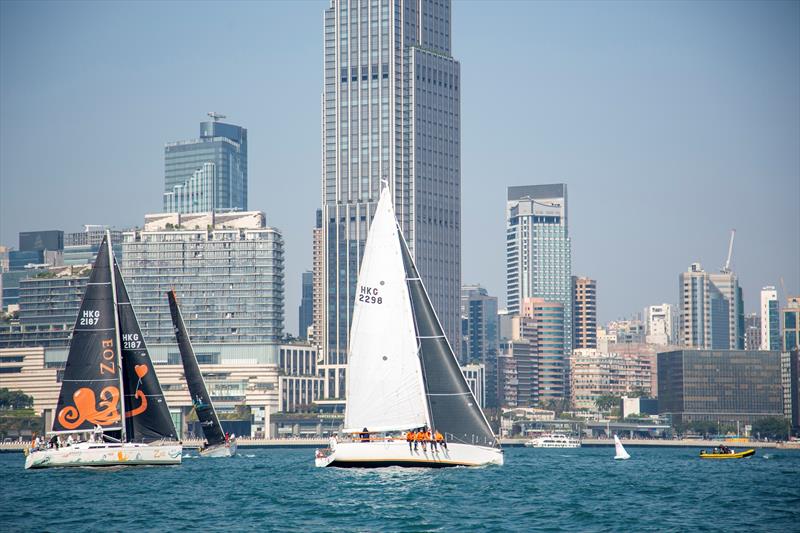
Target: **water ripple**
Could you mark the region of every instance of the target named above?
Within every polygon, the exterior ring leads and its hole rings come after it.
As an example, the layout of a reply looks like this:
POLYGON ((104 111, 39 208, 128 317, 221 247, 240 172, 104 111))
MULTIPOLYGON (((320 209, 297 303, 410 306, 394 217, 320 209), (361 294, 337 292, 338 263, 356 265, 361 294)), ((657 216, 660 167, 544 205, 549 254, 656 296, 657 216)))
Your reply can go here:
POLYGON ((609 448, 585 448, 578 450, 507 449, 505 466, 476 469, 460 468, 437 470, 392 468, 372 470, 314 469, 312 449, 251 450, 232 459, 191 459, 179 467, 142 467, 111 469, 59 469, 24 472, 22 454, 0 454, 0 479, 4 479, 0 501, 0 523, 5 531, 93 531, 99 529, 149 531, 195 531, 200 528, 245 531, 295 530, 310 531, 590 531, 602 532, 642 530, 661 531, 744 531, 763 530, 798 531, 800 522, 800 452, 783 452, 741 461, 700 461, 692 449, 634 448, 631 461, 612 461, 609 448))

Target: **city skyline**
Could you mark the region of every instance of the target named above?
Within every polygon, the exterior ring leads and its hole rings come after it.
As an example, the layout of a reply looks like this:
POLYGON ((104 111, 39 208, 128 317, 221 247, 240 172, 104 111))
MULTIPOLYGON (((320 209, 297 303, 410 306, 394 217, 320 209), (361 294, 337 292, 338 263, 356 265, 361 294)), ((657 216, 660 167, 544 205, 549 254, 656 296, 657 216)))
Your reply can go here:
MULTIPOLYGON (((458 1, 453 7, 453 54, 462 63, 462 283, 479 283, 504 301, 504 203, 506 186, 564 182, 569 186, 573 273, 598 280, 598 321, 627 316, 658 302, 678 303, 676 277, 694 261, 714 273, 725 261, 729 228, 738 230, 732 268, 743 287, 746 312, 758 311, 761 286, 786 284, 788 295, 778 290, 781 308, 786 296, 800 293, 800 217, 795 207, 800 193, 800 166, 795 148, 800 140, 800 43, 797 4, 604 4, 496 3, 496 10, 458 1)), ((286 243, 286 308, 295 309, 300 300, 300 273, 311 267, 311 214, 319 207, 320 127, 323 2, 226 5, 221 13, 209 2, 188 13, 178 4, 166 4, 155 18, 148 4, 1 4, 0 243, 15 246, 18 232, 45 229, 76 231, 84 224, 109 224, 119 229, 140 225, 143 214, 159 211, 163 187, 163 150, 165 143, 185 137, 208 110, 220 111, 249 131, 249 208, 266 211, 267 224, 282 229, 286 243), (223 31, 241 36, 244 53, 207 77, 202 69, 227 57, 223 48, 196 40, 196 25, 213 13, 223 31), (136 37, 141 26, 149 26, 153 37, 146 44, 136 37), (112 190, 121 202, 109 202, 112 190)), ((287 330, 296 333, 296 314, 289 312, 287 330)))

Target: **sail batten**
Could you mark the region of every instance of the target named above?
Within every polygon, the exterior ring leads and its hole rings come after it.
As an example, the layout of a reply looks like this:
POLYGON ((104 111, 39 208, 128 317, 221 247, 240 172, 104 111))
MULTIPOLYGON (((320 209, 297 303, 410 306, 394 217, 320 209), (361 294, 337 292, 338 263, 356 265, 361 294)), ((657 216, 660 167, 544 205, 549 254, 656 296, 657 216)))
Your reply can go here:
POLYGON ((174 328, 190 396, 208 446, 220 445, 226 441, 220 421, 212 403, 195 354, 173 291, 169 291, 167 294, 174 328))

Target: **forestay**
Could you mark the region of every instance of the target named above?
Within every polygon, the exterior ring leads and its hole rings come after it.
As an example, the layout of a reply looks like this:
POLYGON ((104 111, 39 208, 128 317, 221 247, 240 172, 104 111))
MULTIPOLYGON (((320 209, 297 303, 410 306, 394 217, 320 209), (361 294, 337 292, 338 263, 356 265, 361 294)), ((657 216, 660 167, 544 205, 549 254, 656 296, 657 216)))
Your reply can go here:
POLYGON ((347 386, 347 403, 345 415, 345 432, 359 431, 365 427, 372 432, 402 430, 429 425, 416 338, 400 244, 400 239, 389 189, 387 186, 381 194, 368 236, 357 283, 348 357, 347 386))

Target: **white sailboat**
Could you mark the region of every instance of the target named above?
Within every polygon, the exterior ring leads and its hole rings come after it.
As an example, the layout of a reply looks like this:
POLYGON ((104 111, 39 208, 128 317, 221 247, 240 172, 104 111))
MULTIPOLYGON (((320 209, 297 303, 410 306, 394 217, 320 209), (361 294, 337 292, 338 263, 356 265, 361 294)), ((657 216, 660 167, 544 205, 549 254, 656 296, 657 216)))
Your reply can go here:
POLYGON ((101 245, 90 276, 73 332, 49 442, 44 441, 26 450, 25 468, 181 464, 182 445, 177 440, 174 426, 120 272, 111 250, 110 238, 107 234, 101 245), (92 434, 91 439, 75 443, 83 435, 92 434), (62 436, 67 436, 69 446, 61 443, 62 436))
POLYGON ((416 267, 396 221, 389 188, 384 187, 370 229, 359 274, 351 331, 347 378, 347 401, 343 435, 363 434, 359 439, 332 438, 328 449, 317 450, 315 464, 320 467, 334 466, 341 467, 420 466, 425 467, 503 465, 503 454, 498 442, 465 380, 433 308, 416 267), (414 446, 405 440, 402 433, 428 427, 433 435, 438 430, 444 437, 447 446, 418 443, 414 446))
POLYGON ((616 454, 614 458, 616 460, 626 460, 630 458, 630 455, 626 451, 620 440, 616 434, 614 435, 615 451, 616 454))

